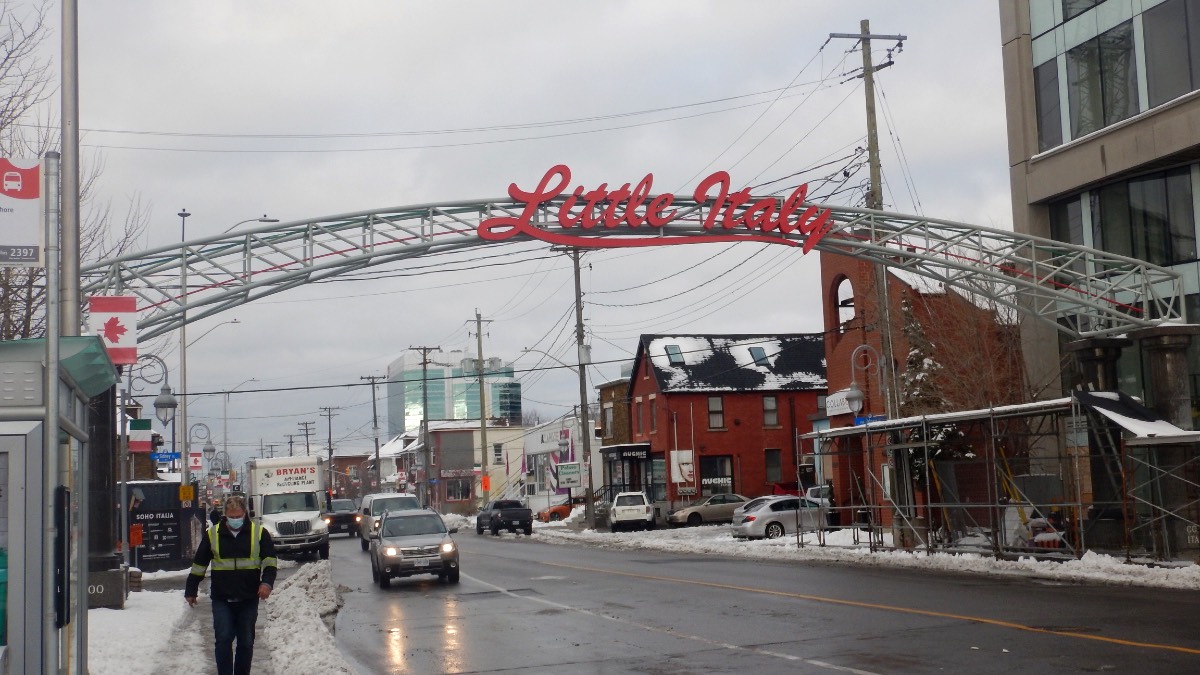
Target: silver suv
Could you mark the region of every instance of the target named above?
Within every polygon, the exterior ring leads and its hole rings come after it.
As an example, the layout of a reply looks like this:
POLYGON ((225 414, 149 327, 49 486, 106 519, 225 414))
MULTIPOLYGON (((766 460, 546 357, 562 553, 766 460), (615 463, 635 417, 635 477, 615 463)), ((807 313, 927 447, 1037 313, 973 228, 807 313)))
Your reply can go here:
POLYGON ((363 497, 359 508, 361 516, 360 527, 361 538, 360 543, 362 551, 367 551, 372 540, 378 537, 379 518, 385 511, 396 511, 418 509, 423 508, 419 500, 415 495, 403 493, 374 493, 363 497))
POLYGON ((617 494, 609 511, 610 531, 615 532, 623 528, 643 528, 649 530, 655 528, 655 519, 654 508, 644 492, 623 492, 617 494))
POLYGON ((457 532, 457 528, 447 528, 439 513, 426 509, 419 510, 389 511, 381 518, 376 539, 370 543, 372 579, 382 588, 388 588, 391 578, 435 573, 440 581, 458 584, 460 575, 459 554, 456 543, 450 535, 457 532))

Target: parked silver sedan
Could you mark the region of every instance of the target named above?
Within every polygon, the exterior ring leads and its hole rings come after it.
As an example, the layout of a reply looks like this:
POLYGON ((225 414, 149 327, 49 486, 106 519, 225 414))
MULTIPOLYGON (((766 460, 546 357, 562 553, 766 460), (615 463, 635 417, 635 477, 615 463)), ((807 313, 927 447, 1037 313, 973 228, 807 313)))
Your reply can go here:
POLYGON ((731 522, 733 517, 734 510, 747 502, 747 498, 737 494, 730 493, 712 495, 697 503, 680 509, 670 514, 667 519, 670 526, 686 525, 695 526, 708 523, 731 522))
POLYGON ((825 526, 825 509, 818 503, 805 498, 785 495, 772 498, 764 501, 751 510, 744 511, 739 520, 732 523, 731 532, 735 538, 776 538, 799 531, 815 531, 825 526))

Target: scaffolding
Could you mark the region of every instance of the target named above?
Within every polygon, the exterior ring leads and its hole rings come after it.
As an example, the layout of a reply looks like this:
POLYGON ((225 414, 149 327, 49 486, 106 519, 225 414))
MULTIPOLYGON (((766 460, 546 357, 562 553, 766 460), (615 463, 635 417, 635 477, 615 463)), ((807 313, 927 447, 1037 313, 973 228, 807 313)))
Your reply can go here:
POLYGON ((1200 433, 1181 430, 1160 419, 1135 400, 1115 392, 1076 392, 1071 397, 1025 404, 906 418, 812 432, 801 437, 814 442, 823 474, 850 484, 837 487, 842 503, 830 505, 829 529, 814 536, 818 544, 937 552, 986 554, 1001 558, 1074 559, 1089 551, 1122 555, 1128 560, 1195 560, 1200 553, 1200 433))

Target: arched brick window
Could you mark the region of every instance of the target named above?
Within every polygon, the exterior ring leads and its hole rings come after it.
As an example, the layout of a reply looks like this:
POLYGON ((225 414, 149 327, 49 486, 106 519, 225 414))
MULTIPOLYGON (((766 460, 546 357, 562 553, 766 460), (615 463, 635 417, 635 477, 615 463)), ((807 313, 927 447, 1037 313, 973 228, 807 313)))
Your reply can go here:
POLYGON ((836 282, 834 295, 834 315, 836 319, 838 333, 845 333, 850 323, 856 316, 856 302, 853 285, 848 278, 842 277, 836 282))

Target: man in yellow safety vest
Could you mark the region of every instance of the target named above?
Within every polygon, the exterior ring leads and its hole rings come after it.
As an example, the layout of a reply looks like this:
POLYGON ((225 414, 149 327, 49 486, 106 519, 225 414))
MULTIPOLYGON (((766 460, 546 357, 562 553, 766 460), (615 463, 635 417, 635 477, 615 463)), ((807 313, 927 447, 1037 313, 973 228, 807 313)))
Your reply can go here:
POLYGON ((212 571, 209 593, 212 602, 215 639, 215 657, 218 675, 245 675, 250 673, 259 601, 270 597, 278 568, 273 542, 269 533, 259 525, 246 519, 245 497, 235 495, 224 499, 224 517, 209 528, 197 549, 186 585, 185 599, 192 608, 196 605, 199 585, 211 565, 212 571), (236 639, 236 651, 232 648, 236 639))

